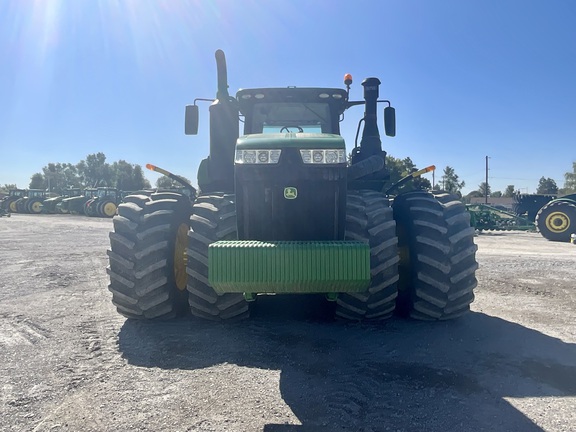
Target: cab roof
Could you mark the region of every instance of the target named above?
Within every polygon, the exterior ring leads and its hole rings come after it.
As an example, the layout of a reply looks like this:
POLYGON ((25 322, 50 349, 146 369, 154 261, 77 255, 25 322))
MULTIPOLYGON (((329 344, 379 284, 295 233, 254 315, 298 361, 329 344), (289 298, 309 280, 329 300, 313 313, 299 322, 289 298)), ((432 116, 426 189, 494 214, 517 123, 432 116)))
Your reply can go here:
POLYGON ((340 115, 348 106, 348 94, 346 90, 338 88, 314 88, 286 87, 284 88, 264 88, 242 89, 237 92, 236 96, 239 106, 240 112, 244 115, 251 110, 256 103, 263 103, 270 102, 274 103, 285 102, 314 103, 327 103, 333 106, 340 115))

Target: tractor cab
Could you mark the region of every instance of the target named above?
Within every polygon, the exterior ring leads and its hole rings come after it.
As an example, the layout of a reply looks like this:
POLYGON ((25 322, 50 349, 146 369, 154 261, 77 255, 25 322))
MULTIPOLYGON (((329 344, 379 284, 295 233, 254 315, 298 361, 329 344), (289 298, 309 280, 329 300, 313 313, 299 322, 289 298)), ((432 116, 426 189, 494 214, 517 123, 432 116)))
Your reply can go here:
POLYGON ((41 189, 30 189, 28 192, 27 197, 30 198, 45 198, 47 195, 45 190, 41 189))
POLYGON ((17 198, 24 197, 26 194, 27 190, 21 189, 13 189, 9 190, 9 196, 12 197, 19 197, 17 198))
POLYGON ((238 91, 236 96, 240 113, 244 116, 244 134, 273 133, 317 133, 340 134, 339 125, 340 117, 346 108, 348 97, 346 90, 334 88, 301 88, 290 87, 286 88, 274 88, 246 89, 238 91))
POLYGON ((68 198, 73 197, 80 196, 81 192, 81 189, 79 188, 69 188, 63 191, 63 196, 64 198, 68 198))
POLYGON ((101 187, 97 189, 96 197, 101 198, 108 198, 112 200, 112 201, 116 201, 118 194, 118 193, 117 189, 113 188, 105 187, 101 187))

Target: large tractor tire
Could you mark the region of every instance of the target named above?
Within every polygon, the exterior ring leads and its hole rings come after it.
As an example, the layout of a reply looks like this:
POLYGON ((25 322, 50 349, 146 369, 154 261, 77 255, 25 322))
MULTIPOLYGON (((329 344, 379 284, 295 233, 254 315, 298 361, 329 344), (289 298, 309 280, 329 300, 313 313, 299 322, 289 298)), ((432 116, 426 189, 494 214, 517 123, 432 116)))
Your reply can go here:
POLYGON ((16 201, 18 200, 14 200, 9 203, 8 208, 10 212, 15 213, 17 212, 17 205, 16 201))
POLYGON ((478 247, 474 244, 474 230, 470 225, 470 216, 465 207, 456 196, 447 193, 416 191, 399 195, 395 198, 393 206, 397 229, 400 258, 399 272, 400 276, 397 309, 400 314, 423 320, 445 320, 459 317, 469 311, 469 307, 474 299, 473 289, 478 285, 475 273, 478 266, 475 256, 478 247))
POLYGON ((398 269, 399 261, 396 232, 396 224, 393 217, 393 211, 389 204, 389 199, 383 194, 372 191, 356 191, 348 193, 347 200, 346 227, 346 240, 355 240, 369 243, 370 249, 371 284, 366 292, 358 293, 343 293, 339 295, 336 304, 336 317, 356 321, 380 321, 391 317, 395 308, 398 291, 397 283, 399 278, 398 269))
POLYGON ((211 243, 221 240, 233 240, 237 239, 236 213, 234 195, 200 195, 195 202, 190 220, 190 228, 187 253, 188 257, 187 265, 189 302, 191 312, 194 316, 206 319, 219 321, 230 320, 239 320, 248 318, 250 312, 248 303, 240 293, 217 294, 209 284, 208 277, 208 247, 211 243))
POLYGON ((560 200, 551 202, 540 209, 537 214, 535 223, 538 230, 542 236, 551 241, 569 242, 571 233, 576 233, 576 204, 569 201, 564 201, 560 200))
POLYGON ((169 319, 188 311, 186 284, 186 249, 191 203, 187 197, 176 193, 157 193, 149 195, 134 195, 126 197, 125 202, 118 207, 118 215, 113 218, 114 231, 110 233, 111 248, 108 252, 110 264, 107 270, 110 277, 109 289, 113 295, 112 301, 119 313, 128 318, 139 319, 169 319))
POLYGON ((15 204, 17 214, 18 213, 26 213, 26 205, 28 200, 23 198, 19 199, 18 199, 15 204))
POLYGON ((30 214, 38 214, 42 213, 43 206, 42 201, 43 200, 33 199, 29 199, 26 205, 26 212, 30 214))

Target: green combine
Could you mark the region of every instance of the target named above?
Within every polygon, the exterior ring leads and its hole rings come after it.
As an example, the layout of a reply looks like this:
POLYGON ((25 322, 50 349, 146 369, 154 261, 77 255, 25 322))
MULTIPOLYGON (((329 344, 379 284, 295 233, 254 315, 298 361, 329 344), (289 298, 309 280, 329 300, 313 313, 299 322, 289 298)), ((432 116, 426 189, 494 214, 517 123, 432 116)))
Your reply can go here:
MULTIPOLYGON (((168 318, 185 312, 211 320, 235 320, 248 318, 252 304, 268 294, 322 294, 333 306, 335 317, 355 321, 382 321, 396 312, 422 320, 447 320, 467 313, 477 284, 474 233, 466 207, 455 196, 440 192, 415 191, 391 197, 387 193, 395 188, 390 182, 378 126, 378 103, 384 103, 385 135, 395 137, 395 112, 389 101, 379 99, 380 80, 371 77, 362 81, 364 100, 349 100, 352 76, 345 75, 345 88, 260 88, 239 90, 234 97, 229 95, 224 53, 217 50, 218 92, 210 107, 210 155, 199 164, 198 183, 201 193, 193 198, 180 193, 156 192, 129 195, 119 207, 110 236, 109 263, 110 288, 117 311, 128 318, 144 319, 168 318), (358 106, 365 107, 349 162, 340 127, 345 111, 358 106)), ((199 123, 198 99, 186 109, 185 134, 197 134, 199 123)))

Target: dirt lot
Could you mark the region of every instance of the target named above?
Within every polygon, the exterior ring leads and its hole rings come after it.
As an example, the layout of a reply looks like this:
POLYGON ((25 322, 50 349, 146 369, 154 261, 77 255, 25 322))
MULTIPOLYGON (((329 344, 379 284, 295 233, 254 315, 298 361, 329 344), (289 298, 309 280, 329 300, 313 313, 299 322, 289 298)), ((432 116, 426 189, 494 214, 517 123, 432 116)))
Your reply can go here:
POLYGON ((365 431, 575 431, 576 423, 576 246, 548 242, 535 233, 495 233, 478 235, 479 284, 472 314, 450 323, 425 323, 395 318, 380 326, 333 323, 294 307, 279 307, 274 299, 247 323, 218 325, 186 318, 164 323, 131 322, 117 314, 110 300, 105 269, 111 221, 77 216, 17 215, 0 220, 0 431, 365 431))

